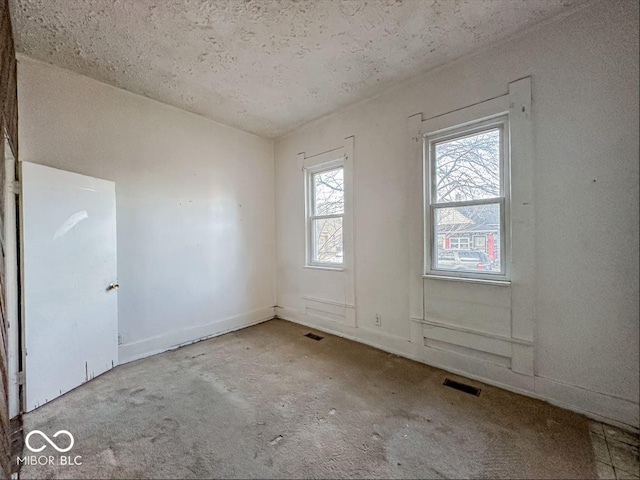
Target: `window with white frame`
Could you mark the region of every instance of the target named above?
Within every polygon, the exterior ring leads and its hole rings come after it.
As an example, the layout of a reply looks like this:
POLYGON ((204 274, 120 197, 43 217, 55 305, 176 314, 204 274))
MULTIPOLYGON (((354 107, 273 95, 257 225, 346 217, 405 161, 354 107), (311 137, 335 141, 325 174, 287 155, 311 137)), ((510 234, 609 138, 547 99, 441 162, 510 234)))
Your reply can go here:
POLYGON ((307 210, 307 264, 314 266, 340 267, 344 264, 343 253, 344 248, 343 225, 345 208, 344 195, 344 168, 343 159, 306 169, 307 210))
POLYGON ((507 267, 509 192, 509 132, 508 115, 424 135, 425 168, 426 230, 427 243, 425 247, 426 274, 478 278, 508 279, 507 267))

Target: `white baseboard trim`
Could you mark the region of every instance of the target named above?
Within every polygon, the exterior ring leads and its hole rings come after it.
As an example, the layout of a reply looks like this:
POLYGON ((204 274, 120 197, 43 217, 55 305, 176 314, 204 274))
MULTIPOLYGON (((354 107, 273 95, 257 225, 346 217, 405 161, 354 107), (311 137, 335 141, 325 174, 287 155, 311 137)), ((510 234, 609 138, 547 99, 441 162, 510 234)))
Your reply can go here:
POLYGON ((540 398, 545 399, 555 405, 577 411, 592 419, 617 426, 638 433, 640 420, 640 406, 632 401, 604 394, 540 376, 535 376, 535 389, 540 398))
POLYGON ((118 364, 123 364, 163 352, 209 338, 227 333, 264 322, 274 318, 274 307, 265 307, 247 313, 212 322, 207 324, 168 332, 164 334, 139 341, 119 346, 118 353, 118 364))
POLYGON ((557 406, 579 413, 595 420, 635 432, 639 432, 639 405, 633 402, 541 377, 518 374, 509 369, 500 366, 482 362, 470 357, 417 344, 405 339, 381 332, 374 332, 367 329, 350 327, 284 307, 276 307, 276 315, 280 318, 358 342, 468 378, 520 394, 545 401, 557 406))
POLYGON ((413 353, 414 345, 407 339, 389 334, 385 332, 378 332, 363 328, 354 327, 341 323, 329 320, 315 315, 302 313, 302 312, 278 306, 276 310, 277 317, 331 334, 352 340, 361 343, 401 356, 419 361, 419 359, 413 357, 413 353))

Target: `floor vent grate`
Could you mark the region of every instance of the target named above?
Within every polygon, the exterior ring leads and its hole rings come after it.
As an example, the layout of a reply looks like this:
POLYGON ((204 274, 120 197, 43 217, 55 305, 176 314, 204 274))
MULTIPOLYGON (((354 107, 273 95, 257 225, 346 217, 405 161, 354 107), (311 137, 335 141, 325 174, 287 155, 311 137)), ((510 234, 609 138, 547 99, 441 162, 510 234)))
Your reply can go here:
POLYGON ((322 340, 324 337, 312 333, 308 333, 304 335, 304 336, 312 339, 318 341, 322 340))
POLYGON ((453 388, 472 395, 479 396, 481 392, 481 389, 465 384, 454 381, 447 378, 444 382, 443 385, 453 388))

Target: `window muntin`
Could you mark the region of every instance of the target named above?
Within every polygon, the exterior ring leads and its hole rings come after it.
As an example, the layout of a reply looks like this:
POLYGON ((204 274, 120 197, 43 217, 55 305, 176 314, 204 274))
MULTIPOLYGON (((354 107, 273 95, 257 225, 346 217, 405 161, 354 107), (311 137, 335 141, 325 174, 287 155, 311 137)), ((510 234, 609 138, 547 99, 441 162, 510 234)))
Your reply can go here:
POLYGON ((425 136, 425 156, 427 219, 426 273, 430 274, 476 278, 507 279, 505 240, 508 209, 508 117, 499 118, 449 130, 439 134, 425 136))
POLYGON ((309 233, 308 258, 308 265, 340 267, 344 264, 343 253, 344 244, 343 231, 344 207, 344 169, 342 165, 338 166, 321 166, 308 171, 308 184, 309 192, 307 209, 309 213, 308 222, 309 233))

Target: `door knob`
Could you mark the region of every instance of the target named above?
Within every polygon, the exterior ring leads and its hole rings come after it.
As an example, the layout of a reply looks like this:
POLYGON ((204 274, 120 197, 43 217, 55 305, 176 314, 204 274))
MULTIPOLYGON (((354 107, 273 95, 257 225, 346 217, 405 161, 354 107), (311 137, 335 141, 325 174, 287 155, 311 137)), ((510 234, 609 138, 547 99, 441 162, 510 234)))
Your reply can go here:
POLYGON ((119 288, 119 284, 115 283, 110 283, 107 289, 108 290, 117 290, 119 288))

